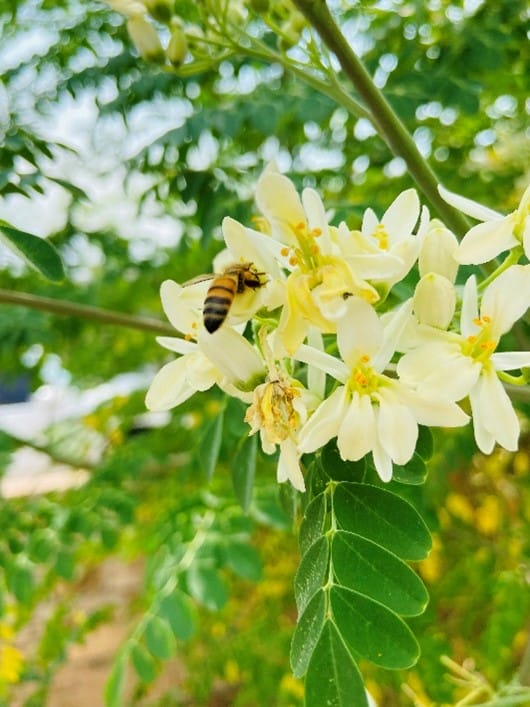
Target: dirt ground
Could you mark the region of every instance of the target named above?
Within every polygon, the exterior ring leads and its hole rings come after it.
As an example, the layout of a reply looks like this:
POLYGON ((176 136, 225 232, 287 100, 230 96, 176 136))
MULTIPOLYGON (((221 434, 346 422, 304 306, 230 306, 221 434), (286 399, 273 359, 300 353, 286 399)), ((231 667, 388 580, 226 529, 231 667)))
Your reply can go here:
MULTIPOLYGON (((67 660, 55 674, 47 703, 44 707, 104 707, 103 692, 115 655, 136 620, 129 613, 130 602, 139 594, 143 578, 143 569, 140 563, 128 565, 113 559, 106 561, 80 584, 77 606, 80 610, 88 612, 105 605, 113 604, 116 608, 113 620, 103 624, 87 635, 83 643, 69 646, 67 660)), ((185 674, 183 667, 173 660, 163 672, 145 704, 151 704, 168 691, 178 687, 185 674)), ((43 606, 38 609, 35 616, 20 636, 20 647, 29 652, 37 640, 50 607, 43 606)), ((24 700, 35 690, 35 685, 22 685, 8 707, 22 707, 24 700)), ((131 678, 128 683, 134 684, 131 678)))

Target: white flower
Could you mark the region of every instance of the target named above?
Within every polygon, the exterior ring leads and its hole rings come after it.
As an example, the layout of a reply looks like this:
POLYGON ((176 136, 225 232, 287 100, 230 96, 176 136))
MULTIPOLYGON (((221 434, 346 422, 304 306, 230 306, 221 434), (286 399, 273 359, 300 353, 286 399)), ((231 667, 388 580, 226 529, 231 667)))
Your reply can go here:
POLYGON ((337 341, 342 361, 304 345, 295 353, 295 358, 321 367, 342 383, 316 410, 302 429, 299 436, 299 448, 302 453, 315 451, 336 436, 341 458, 356 461, 371 452, 376 470, 383 481, 391 480, 393 463, 406 464, 413 455, 418 435, 418 424, 449 426, 464 425, 469 419, 458 406, 451 402, 433 397, 423 397, 397 380, 386 375, 384 371, 391 359, 402 331, 410 316, 412 302, 405 303, 384 326, 371 306, 359 298, 353 298, 347 303, 348 314, 337 323, 337 341))
POLYGON ((275 378, 256 387, 253 392, 253 401, 247 410, 245 419, 251 427, 250 435, 259 432, 262 446, 265 453, 269 454, 273 453, 278 445, 280 452, 277 470, 277 478, 280 483, 289 480, 295 489, 305 492, 305 484, 300 465, 300 455, 298 451, 296 434, 307 416, 306 404, 303 398, 303 388, 299 382, 289 378, 283 374, 276 373, 275 378))
POLYGON ((479 450, 490 454, 496 442, 510 451, 516 450, 519 434, 519 423, 511 402, 498 376, 498 372, 514 370, 530 365, 530 352, 496 352, 499 340, 525 312, 530 305, 530 266, 517 265, 507 269, 487 287, 482 298, 479 317, 477 288, 474 276, 468 279, 464 289, 459 333, 437 331, 436 338, 407 353, 398 363, 397 370, 401 379, 425 395, 441 395, 456 401, 469 395, 472 411, 475 437, 479 450))
POLYGON ((207 390, 215 384, 231 390, 252 390, 265 374, 263 363, 256 350, 239 333, 228 327, 223 327, 214 334, 207 334, 202 328, 200 306, 204 297, 205 282, 183 288, 172 280, 162 282, 161 291, 162 305, 169 320, 176 329, 184 334, 184 338, 170 337, 157 337, 157 341, 166 348, 180 354, 179 358, 165 365, 156 375, 146 395, 146 407, 151 410, 168 410, 179 405, 198 391, 207 390))
MULTIPOLYGON (((256 202, 265 219, 264 227, 270 235, 269 239, 280 244, 279 254, 276 246, 268 246, 269 253, 274 249, 282 267, 290 271, 286 283, 285 304, 283 308, 278 329, 284 347, 290 353, 296 350, 306 337, 312 326, 324 333, 334 333, 336 329, 335 320, 343 315, 345 298, 356 295, 372 303, 380 299, 376 289, 355 272, 341 250, 334 228, 329 226, 323 204, 315 189, 305 188, 300 197, 291 181, 270 165, 259 179, 256 191, 256 202)), ((396 270, 396 264, 393 260, 391 269, 396 270)))
POLYGON ((438 189, 443 199, 450 204, 464 213, 482 222, 470 229, 464 237, 459 246, 456 257, 460 263, 479 264, 492 260, 501 253, 522 244, 526 256, 530 259, 530 184, 526 189, 516 210, 506 216, 485 207, 471 200, 451 192, 439 185, 438 189))
MULTIPOLYGON (((422 238, 414 235, 413 231, 420 216, 420 204, 417 192, 413 189, 409 189, 400 193, 388 208, 380 220, 372 209, 367 209, 364 214, 362 222, 361 233, 364 239, 374 245, 381 251, 397 258, 401 265, 398 271, 391 278, 384 275, 376 276, 372 279, 383 280, 388 291, 393 284, 403 279, 413 266, 417 259, 422 238)), ((428 211, 425 209, 422 215, 421 231, 426 227, 428 220, 428 211)))
MULTIPOLYGON (((251 426, 250 434, 259 433, 263 451, 267 454, 272 454, 278 445, 280 451, 277 469, 277 480, 281 483, 287 480, 299 491, 305 491, 305 483, 300 464, 300 453, 298 449, 298 432, 307 419, 309 410, 313 410, 318 403, 317 392, 304 388, 300 382, 287 374, 276 362, 270 342, 267 336, 267 331, 263 328, 260 332, 260 342, 268 370, 267 380, 253 390, 244 420, 251 426)), ((310 368, 308 375, 309 384, 313 379, 318 389, 323 386, 323 381, 313 375, 310 368)))

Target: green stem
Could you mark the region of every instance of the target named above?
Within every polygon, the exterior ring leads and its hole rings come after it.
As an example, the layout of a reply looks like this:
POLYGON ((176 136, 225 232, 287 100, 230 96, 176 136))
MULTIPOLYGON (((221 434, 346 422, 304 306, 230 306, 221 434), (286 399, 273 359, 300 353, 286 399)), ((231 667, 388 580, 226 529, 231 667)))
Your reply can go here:
POLYGON ((443 219, 448 227, 461 237, 470 228, 466 218, 442 199, 438 192, 437 186, 439 182, 434 172, 422 157, 413 139, 382 93, 375 85, 362 63, 353 51, 334 20, 324 0, 293 0, 296 6, 318 33, 325 44, 336 56, 344 72, 371 112, 371 120, 394 154, 404 160, 418 187, 443 219))
POLYGON ((513 265, 518 263, 523 255, 523 248, 518 246, 518 247, 513 248, 505 259, 494 271, 489 274, 487 278, 478 285, 478 290, 482 291, 503 272, 513 265))
POLYGON ((16 305, 60 315, 84 318, 110 325, 114 325, 166 335, 179 336, 174 328, 170 325, 155 319, 139 317, 119 312, 81 304, 26 293, 0 289, 0 303, 16 305))
POLYGON ((283 55, 270 49, 266 45, 253 37, 248 47, 239 47, 245 54, 269 63, 274 61, 282 65, 287 71, 307 84, 320 93, 329 97, 348 112, 358 118, 363 117, 372 120, 371 114, 363 105, 347 94, 337 81, 322 80, 316 73, 309 72, 307 67, 294 62, 283 55))

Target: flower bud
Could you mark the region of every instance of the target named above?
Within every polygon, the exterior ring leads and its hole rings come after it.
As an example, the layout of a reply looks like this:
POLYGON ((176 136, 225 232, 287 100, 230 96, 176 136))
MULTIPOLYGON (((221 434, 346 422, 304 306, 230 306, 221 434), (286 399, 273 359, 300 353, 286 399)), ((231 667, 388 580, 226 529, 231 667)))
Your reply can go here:
POLYGON ((447 329, 453 317, 456 304, 456 294, 455 289, 451 281, 442 275, 432 272, 421 278, 416 287, 413 299, 415 313, 419 323, 445 330, 447 329))
POLYGON ((428 230, 424 237, 422 242, 418 261, 420 276, 433 272, 444 276, 453 283, 455 280, 458 268, 458 263, 455 259, 455 254, 458 247, 458 241, 453 233, 448 229, 438 220, 433 220, 430 225, 428 230))
POLYGON ((165 63, 165 54, 155 28, 141 15, 137 15, 127 20, 127 27, 129 34, 141 57, 146 61, 156 63, 165 63))
POLYGON ((172 32, 168 46, 166 51, 166 55, 171 64, 176 67, 180 66, 183 62, 186 56, 188 50, 188 46, 185 34, 180 27, 175 27, 172 32))
POLYGON ((142 2, 135 0, 106 0, 108 5, 114 10, 122 14, 127 17, 133 17, 137 15, 143 15, 146 9, 145 6, 142 2))
POLYGON ((170 20, 172 15, 173 7, 172 8, 173 3, 169 0, 143 0, 147 10, 152 18, 162 23, 167 24, 170 20))

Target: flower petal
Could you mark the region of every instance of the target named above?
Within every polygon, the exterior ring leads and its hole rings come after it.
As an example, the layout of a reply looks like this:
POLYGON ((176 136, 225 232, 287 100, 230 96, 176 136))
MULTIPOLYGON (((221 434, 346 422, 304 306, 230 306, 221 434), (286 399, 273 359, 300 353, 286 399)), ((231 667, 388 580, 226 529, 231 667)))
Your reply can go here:
POLYGON ((402 404, 390 390, 381 390, 379 397, 379 409, 377 417, 377 433, 380 444, 395 463, 402 465, 407 463, 413 455, 418 436, 418 425, 411 411, 407 406, 402 404))
POLYGON ((396 244, 410 236, 418 219, 420 212, 420 203, 418 195, 415 189, 407 189, 399 194, 383 215, 382 221, 388 233, 391 246, 396 244))
POLYGON ((199 333, 198 343, 201 350, 208 359, 233 383, 243 389, 254 388, 257 380, 263 378, 265 374, 264 364, 257 350, 241 335, 229 327, 225 326, 211 334, 203 330, 199 333))
POLYGON ((438 190, 442 198, 449 204, 453 206, 463 213, 468 215, 480 221, 496 220, 500 220, 505 216, 476 202, 448 190, 439 183, 438 190))
MULTIPOLYGON (((319 367, 309 364, 307 374, 307 384, 310 391, 320 399, 324 398, 325 393, 326 375, 325 371, 319 367)), ((324 346, 322 335, 316 328, 311 327, 308 332, 308 343, 311 348, 318 351, 323 352, 324 346)))
POLYGON ((206 279, 183 287, 172 280, 166 280, 161 284, 160 293, 163 308, 166 315, 171 324, 179 331, 185 334, 190 334, 194 332, 200 324, 202 317, 201 311, 205 296, 210 283, 206 279))
POLYGON ((367 208, 364 213, 362 221, 361 230, 362 235, 366 237, 371 237, 379 223, 379 219, 375 213, 371 208, 367 208))
POLYGON ((412 412, 418 423, 426 426, 449 427, 458 427, 463 426, 468 423, 469 417, 458 405, 447 398, 441 398, 435 395, 422 394, 403 388, 400 393, 400 397, 407 405, 412 412))
POLYGON ((296 241, 292 227, 300 223, 306 223, 306 218, 300 198, 293 183, 286 176, 272 172, 265 172, 258 181, 256 189, 256 202, 259 209, 270 223, 274 234, 280 241, 295 245, 296 241))
POLYGON ((364 300, 358 297, 350 297, 346 302, 346 315, 337 322, 337 343, 342 358, 348 366, 352 366, 363 355, 373 356, 379 351, 383 338, 383 327, 375 310, 364 300))
POLYGON ((517 370, 524 367, 530 367, 530 351, 523 351, 521 352, 500 352, 492 354, 491 360, 494 365, 496 370, 503 371, 517 370))
POLYGON ((523 229, 522 234, 522 241, 526 257, 530 260, 530 216, 527 216, 525 220, 523 229))
POLYGON ((167 349, 180 354, 186 354, 195 352, 197 350, 197 346, 196 342, 187 340, 183 338, 159 336, 155 339, 161 346, 167 349))
POLYGON ((345 386, 341 386, 334 391, 316 410, 300 431, 298 448, 302 453, 306 453, 314 451, 325 445, 329 440, 336 436, 340 425, 347 409, 348 401, 347 391, 345 386))
POLYGON ((476 279, 474 275, 468 278, 464 286, 462 297, 462 306, 460 320, 460 329, 463 337, 473 336, 479 334, 480 328, 476 322, 478 318, 478 296, 476 279))
POLYGON ((420 324, 427 325, 446 330, 451 322, 455 311, 456 303, 456 292, 452 281, 444 276, 431 271, 422 277, 416 286, 413 299, 414 305, 414 311, 420 324))
POLYGON ((321 350, 302 344, 293 355, 293 359, 315 367, 328 374, 340 382, 345 383, 349 375, 349 370, 345 364, 339 359, 321 350))
POLYGON ((519 244, 519 240, 513 235, 514 219, 512 215, 501 220, 489 221, 474 226, 466 233, 455 254, 455 259, 461 264, 480 264, 492 260, 501 253, 519 244))
POLYGON ((450 342, 437 341, 425 344, 405 354, 397 364, 397 371, 401 382, 410 387, 416 388, 421 395, 453 401, 461 400, 466 397, 477 381, 481 371, 481 364, 462 354, 458 346, 450 342))
POLYGON ((510 330, 515 322, 522 317, 530 305, 530 265, 514 265, 503 272, 487 287, 482 298, 481 311, 481 316, 488 316, 491 320, 496 336, 498 337, 510 330))
POLYGON ((392 459, 377 439, 372 452, 372 455, 375 467, 379 476, 384 483, 389 482, 392 478, 393 468, 392 459))
POLYGON ((482 426, 501 446, 510 451, 517 451, 518 441, 520 430, 519 422, 508 395, 495 372, 484 372, 470 398, 474 416, 478 417, 482 426))
POLYGON ((458 241, 455 235, 438 221, 433 221, 428 231, 422 240, 418 261, 419 270, 422 277, 431 272, 434 272, 445 277, 452 282, 455 281, 458 268, 458 263, 455 258, 455 256, 458 246, 458 241))
POLYGON ((342 459, 357 461, 363 457, 372 450, 376 438, 375 415, 369 395, 361 395, 354 393, 338 431, 337 440, 337 445, 342 459))
POLYGON ((280 263, 285 262, 281 254, 282 244, 271 237, 249 228, 245 227, 233 218, 225 217, 222 223, 222 229, 225 242, 236 261, 252 262, 257 268, 273 278, 281 277, 280 263))
POLYGON ((386 368, 398 346, 402 334, 410 319, 413 305, 412 298, 400 306, 385 323, 382 341, 378 353, 374 356, 372 364, 375 369, 381 372, 386 368))
POLYGON ((161 411, 168 410, 177 406, 186 400, 194 394, 197 390, 187 381, 186 370, 188 364, 187 357, 184 356, 163 366, 158 372, 152 382, 147 392, 145 402, 147 409, 154 411, 161 411))
POLYGON ((317 229, 321 232, 318 241, 319 247, 321 252, 326 255, 331 253, 332 249, 332 244, 329 237, 329 228, 324 205, 320 196, 314 189, 309 188, 305 188, 302 193, 302 202, 307 218, 309 229, 317 229))
POLYGON ((305 492, 305 484, 303 475, 300 467, 299 456, 295 443, 291 439, 287 439, 280 444, 280 452, 277 469, 277 479, 279 483, 289 480, 294 488, 302 492, 305 492))

